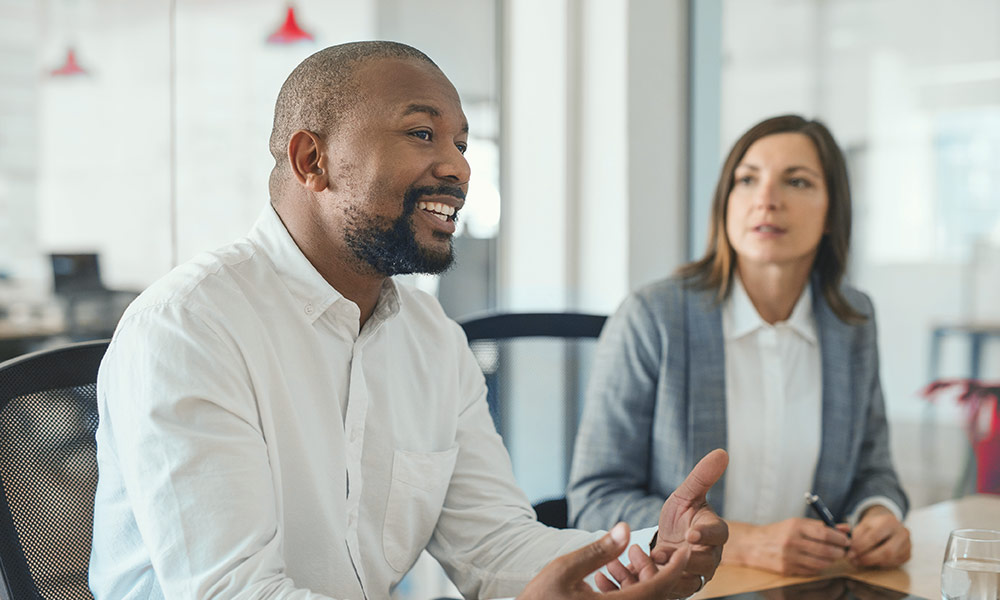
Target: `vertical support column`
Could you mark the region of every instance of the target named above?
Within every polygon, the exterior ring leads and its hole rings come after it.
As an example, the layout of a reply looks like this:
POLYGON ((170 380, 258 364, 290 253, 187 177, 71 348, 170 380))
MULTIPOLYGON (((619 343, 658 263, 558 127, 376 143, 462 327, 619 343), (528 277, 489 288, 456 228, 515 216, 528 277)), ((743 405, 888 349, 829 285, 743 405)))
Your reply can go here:
POLYGON ((628 269, 629 290, 667 275, 687 259, 687 184, 688 62, 687 1, 631 0, 628 18, 628 104, 628 190, 629 208, 628 231, 629 248, 628 269))
POLYGON ((688 258, 699 258, 706 248, 712 196, 722 159, 720 113, 722 57, 722 0, 688 0, 690 29, 689 124, 689 214, 688 227, 689 233, 688 258))
POLYGON ((601 0, 586 0, 580 3, 584 8, 580 23, 581 27, 579 94, 573 98, 578 104, 578 120, 572 125, 578 132, 576 137, 579 147, 577 153, 578 199, 576 223, 579 229, 575 249, 578 287, 575 306, 585 311, 605 314, 615 309, 628 291, 629 230, 628 223, 630 196, 628 173, 629 154, 628 133, 628 24, 629 2, 601 0))
POLYGON ((563 310, 567 302, 567 87, 567 0, 539 2, 532 0, 511 0, 505 3, 502 102, 501 106, 502 180, 504 199, 500 233, 501 285, 500 307, 504 310, 563 310))

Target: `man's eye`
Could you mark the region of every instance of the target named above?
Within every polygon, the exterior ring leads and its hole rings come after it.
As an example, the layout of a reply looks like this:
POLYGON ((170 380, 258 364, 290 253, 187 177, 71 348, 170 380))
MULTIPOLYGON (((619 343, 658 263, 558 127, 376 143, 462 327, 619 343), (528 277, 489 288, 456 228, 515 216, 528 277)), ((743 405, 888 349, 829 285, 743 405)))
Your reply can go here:
POLYGON ((418 138, 425 141, 432 141, 432 135, 431 131, 425 130, 419 130, 417 131, 410 132, 410 135, 418 138))
POLYGON ((460 153, 464 155, 466 153, 467 149, 467 144, 466 144, 462 142, 458 142, 460 143, 456 143, 456 147, 459 149, 460 153))

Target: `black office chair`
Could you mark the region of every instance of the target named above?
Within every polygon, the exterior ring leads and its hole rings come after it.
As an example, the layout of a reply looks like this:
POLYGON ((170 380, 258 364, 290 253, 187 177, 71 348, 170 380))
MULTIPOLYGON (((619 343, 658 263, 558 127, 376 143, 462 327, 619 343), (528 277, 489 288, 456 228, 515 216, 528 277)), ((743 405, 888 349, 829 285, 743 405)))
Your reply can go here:
MULTIPOLYGON (((561 400, 562 427, 551 435, 554 457, 562 474, 561 489, 567 482, 573 447, 580 416, 582 396, 591 349, 606 320, 606 316, 575 313, 509 313, 473 318, 460 322, 483 372, 488 386, 487 401, 498 432, 502 435, 509 451, 516 452, 516 444, 510 443, 519 433, 512 425, 516 411, 535 412, 536 403, 561 400)), ((534 505, 539 521, 554 527, 564 528, 568 525, 565 496, 552 499, 537 501, 534 505)), ((552 456, 538 456, 531 459, 541 463, 552 456)))
POLYGON ((92 532, 93 504, 97 480, 95 433, 98 421, 96 402, 96 378, 99 364, 107 348, 108 339, 78 343, 25 355, 0 363, 0 480, 3 490, 0 500, 0 568, 3 578, 0 596, 3 600, 80 599, 92 600, 87 581, 92 532))

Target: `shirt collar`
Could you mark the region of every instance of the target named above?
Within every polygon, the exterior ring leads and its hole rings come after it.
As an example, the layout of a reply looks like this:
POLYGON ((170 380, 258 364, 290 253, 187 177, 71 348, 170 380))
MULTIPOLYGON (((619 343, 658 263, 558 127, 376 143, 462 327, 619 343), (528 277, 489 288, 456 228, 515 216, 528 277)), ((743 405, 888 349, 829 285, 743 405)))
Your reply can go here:
POLYGON ((809 342, 815 344, 819 341, 812 306, 812 299, 811 284, 807 282, 788 320, 783 322, 789 327, 809 342))
MULTIPOLYGON (((340 302, 357 307, 326 281, 302 252, 295 242, 272 206, 267 204, 248 235, 249 240, 269 259, 275 271, 301 306, 306 317, 313 322, 331 306, 340 302)), ((373 316, 378 322, 389 318, 399 312, 399 295, 395 282, 390 278, 385 278, 373 316)))
MULTIPOLYGON (((762 319, 750 300, 738 275, 734 274, 732 278, 732 286, 731 291, 723 306, 724 317, 727 321, 726 334, 727 339, 737 339, 760 329, 772 327, 762 319)), ((796 303, 791 314, 787 320, 776 323, 773 327, 787 326, 811 343, 816 343, 818 339, 812 309, 811 286, 807 284, 796 303)))

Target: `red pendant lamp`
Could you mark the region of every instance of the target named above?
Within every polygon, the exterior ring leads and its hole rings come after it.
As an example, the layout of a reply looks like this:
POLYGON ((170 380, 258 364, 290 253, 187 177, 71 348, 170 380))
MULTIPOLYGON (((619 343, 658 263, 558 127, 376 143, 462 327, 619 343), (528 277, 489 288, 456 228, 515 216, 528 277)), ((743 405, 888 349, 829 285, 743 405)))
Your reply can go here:
POLYGON ((85 75, 86 71, 81 67, 79 65, 76 58, 75 51, 72 47, 68 47, 63 65, 50 71, 50 76, 66 76, 85 75))
POLYGON ((314 39, 311 34, 301 29, 296 20, 294 7, 290 4, 287 9, 286 20, 276 31, 267 38, 267 42, 273 44, 292 44, 307 41, 311 41, 314 39))

